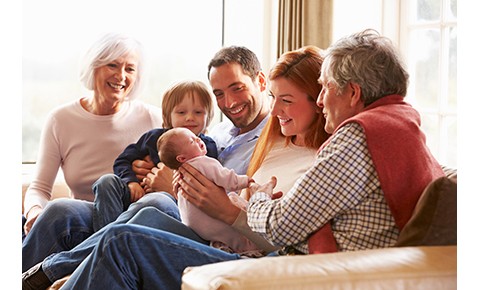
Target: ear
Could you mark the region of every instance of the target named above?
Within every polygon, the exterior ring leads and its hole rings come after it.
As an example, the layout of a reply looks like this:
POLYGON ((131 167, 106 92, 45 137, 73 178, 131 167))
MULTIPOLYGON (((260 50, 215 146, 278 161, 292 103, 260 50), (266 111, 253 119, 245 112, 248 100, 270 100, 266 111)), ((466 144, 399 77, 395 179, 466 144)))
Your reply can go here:
POLYGON ((186 160, 185 156, 183 154, 179 154, 178 156, 177 154, 176 160, 181 163, 183 164, 186 160))
POLYGON ((355 107, 362 104, 361 95, 361 87, 356 83, 350 82, 349 84, 351 91, 351 101, 350 103, 351 107, 355 107))
POLYGON ((259 84, 260 90, 262 92, 267 88, 267 84, 266 77, 262 71, 260 71, 257 76, 259 84))

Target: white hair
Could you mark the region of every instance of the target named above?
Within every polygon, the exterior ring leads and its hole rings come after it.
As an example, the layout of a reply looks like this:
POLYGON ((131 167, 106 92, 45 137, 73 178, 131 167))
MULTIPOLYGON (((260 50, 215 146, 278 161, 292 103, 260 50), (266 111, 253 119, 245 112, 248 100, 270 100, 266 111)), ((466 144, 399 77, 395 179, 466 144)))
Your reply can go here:
POLYGON ((132 89, 125 98, 131 100, 137 97, 142 88, 145 69, 144 68, 144 53, 142 45, 136 40, 128 36, 116 33, 108 33, 103 36, 90 47, 84 58, 80 68, 80 80, 87 89, 91 90, 95 90, 95 69, 105 65, 127 54, 134 53, 138 56, 137 77, 132 89))

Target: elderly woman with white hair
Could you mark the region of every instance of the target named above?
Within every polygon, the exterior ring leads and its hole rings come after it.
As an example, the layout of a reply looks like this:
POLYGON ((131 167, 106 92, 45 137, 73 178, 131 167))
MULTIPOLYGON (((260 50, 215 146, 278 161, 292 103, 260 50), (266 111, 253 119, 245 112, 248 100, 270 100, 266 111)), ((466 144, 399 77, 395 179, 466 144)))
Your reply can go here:
POLYGON ((50 236, 58 236, 70 232, 70 228, 75 227, 75 234, 64 238, 71 245, 62 245, 68 248, 73 247, 93 233, 91 223, 94 195, 91 187, 99 177, 107 173, 112 173, 114 161, 127 145, 133 143, 145 132, 162 125, 162 116, 160 108, 146 104, 135 99, 138 95, 145 78, 143 48, 139 42, 121 34, 109 33, 100 38, 87 52, 80 75, 80 79, 86 88, 93 91, 92 96, 82 97, 55 109, 50 113, 42 132, 35 176, 25 195, 24 208, 24 229, 26 236, 23 241, 23 253, 24 265, 41 260, 47 255, 56 250, 56 246, 47 242, 50 236), (53 184, 60 167, 62 168, 72 199, 62 199, 51 201, 53 184), (56 227, 51 219, 59 215, 64 219, 75 215, 77 223, 66 223, 63 227, 56 227))

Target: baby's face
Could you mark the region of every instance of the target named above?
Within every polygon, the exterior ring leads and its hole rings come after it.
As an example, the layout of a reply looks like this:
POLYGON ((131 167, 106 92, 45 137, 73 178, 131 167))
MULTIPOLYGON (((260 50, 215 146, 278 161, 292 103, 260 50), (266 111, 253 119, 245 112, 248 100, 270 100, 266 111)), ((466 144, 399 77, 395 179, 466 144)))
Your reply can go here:
POLYGON ((202 156, 206 155, 207 151, 205 143, 201 139, 188 129, 182 128, 177 129, 181 130, 176 142, 181 148, 181 155, 187 160, 195 157, 202 156))

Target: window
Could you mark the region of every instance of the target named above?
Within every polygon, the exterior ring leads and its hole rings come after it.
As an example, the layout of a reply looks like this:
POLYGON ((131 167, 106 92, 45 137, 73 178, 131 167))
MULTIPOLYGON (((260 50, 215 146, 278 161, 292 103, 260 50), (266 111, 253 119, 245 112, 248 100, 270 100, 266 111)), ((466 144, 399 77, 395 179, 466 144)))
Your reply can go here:
MULTIPOLYGON (((182 79, 198 79, 207 83, 206 66, 211 57, 223 45, 244 45, 256 52, 266 73, 275 61, 277 13, 277 0, 263 0, 259 6, 257 0, 212 0, 204 1, 188 0, 152 2, 147 0, 132 1, 118 0, 65 2, 60 0, 24 0, 23 5, 23 56, 22 161, 35 162, 40 132, 48 112, 56 106, 90 93, 81 86, 78 77, 78 61, 88 47, 101 33, 109 31, 121 31, 131 34, 142 42, 147 50, 150 66, 150 79, 141 99, 159 106, 162 93, 171 84, 182 79)), ((457 62, 457 0, 368 0, 360 1, 334 0, 333 41, 341 37, 366 28, 374 28, 398 44, 406 61, 411 78, 407 99, 419 110, 423 121, 422 127, 427 136, 429 148, 442 164, 457 167, 457 62)), ((219 121, 221 113, 217 112, 213 124, 219 121)))
MULTIPOLYGON (((161 106, 161 95, 172 83, 186 79, 196 79, 207 83, 207 64, 216 51, 223 45, 243 45, 254 51, 267 70, 273 62, 271 44, 273 15, 275 0, 264 0, 260 6, 257 0, 214 0, 200 1, 194 0, 160 1, 95 0, 75 1, 49 0, 40 1, 27 0, 23 1, 23 49, 22 86, 23 90, 22 127, 22 162, 33 163, 36 159, 40 134, 48 112, 57 106, 91 93, 82 87, 78 75, 78 62, 88 48, 100 34, 111 31, 123 32, 133 36, 145 45, 150 71, 147 85, 140 99, 151 104, 161 106), (248 21, 244 20, 244 15, 248 15, 248 21)), ((217 109, 212 125, 218 122, 222 116, 217 109)))
POLYGON ((451 167, 457 168, 457 20, 457 0, 371 0, 359 1, 335 0, 334 5, 334 18, 333 40, 367 28, 373 28, 394 41, 399 47, 410 75, 410 82, 406 99, 410 103, 419 111, 422 121, 422 129, 426 135, 428 146, 441 164, 451 167))
POLYGON ((23 32, 22 73, 23 103, 22 158, 24 162, 34 162, 37 156, 40 134, 47 115, 54 107, 84 96, 91 95, 91 92, 84 89, 79 80, 79 61, 88 48, 101 34, 112 31, 125 33, 133 36, 144 45, 147 55, 149 67, 149 77, 147 85, 140 99, 151 104, 161 106, 161 97, 165 89, 175 82, 186 79, 196 79, 207 83, 207 63, 222 44, 222 0, 198 1, 194 0, 166 1, 159 2, 144 0, 135 1, 119 0, 91 0, 77 1, 45 0, 41 1, 27 0, 23 2, 23 32))
POLYGON ((409 100, 418 108, 422 118, 422 127, 427 135, 428 145, 441 164, 457 168, 457 22, 457 0, 411 0, 403 2, 404 17, 401 21, 401 42, 403 51, 406 55, 408 70, 410 74, 410 85, 408 93, 409 100))

